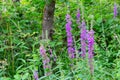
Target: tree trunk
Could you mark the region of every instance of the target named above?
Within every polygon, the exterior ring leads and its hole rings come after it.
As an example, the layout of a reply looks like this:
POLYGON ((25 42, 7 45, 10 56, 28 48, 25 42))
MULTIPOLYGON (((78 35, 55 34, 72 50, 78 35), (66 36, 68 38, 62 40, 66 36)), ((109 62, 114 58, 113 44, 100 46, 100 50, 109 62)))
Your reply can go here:
POLYGON ((48 4, 47 1, 44 9, 43 21, 42 28, 42 39, 51 39, 52 36, 51 33, 53 26, 54 19, 53 21, 54 17, 55 4, 55 0, 51 0, 48 4))

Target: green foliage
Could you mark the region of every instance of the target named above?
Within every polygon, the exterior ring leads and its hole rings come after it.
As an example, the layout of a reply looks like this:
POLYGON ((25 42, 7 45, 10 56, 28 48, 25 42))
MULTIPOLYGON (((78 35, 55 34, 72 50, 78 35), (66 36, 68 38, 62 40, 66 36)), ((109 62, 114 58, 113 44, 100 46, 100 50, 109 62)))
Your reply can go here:
POLYGON ((77 0, 64 0, 56 0, 56 6, 54 18, 54 33, 52 37, 52 41, 48 41, 47 43, 44 43, 44 41, 41 41, 42 25, 43 12, 45 3, 46 3, 45 0, 20 0, 20 2, 12 2, 12 0, 1 0, 0 3, 0 36, 0 63, 3 68, 0 68, 0 80, 33 80, 33 72, 34 70, 38 70, 39 76, 39 80, 89 80, 92 78, 95 80, 119 80, 120 78, 120 23, 120 1, 116 0, 116 1, 118 8, 118 16, 115 18, 113 18, 113 10, 114 0, 81 0, 77 2, 77 0), (93 28, 95 32, 95 48, 94 53, 96 54, 94 57, 94 74, 95 75, 91 76, 89 70, 88 62, 87 58, 83 60, 81 57, 71 60, 69 58, 67 53, 67 49, 65 25, 66 24, 65 17, 67 13, 71 13, 70 14, 72 18, 73 25, 72 26, 73 30, 72 31, 74 37, 75 43, 77 49, 80 49, 80 31, 77 26, 76 21, 76 13, 78 8, 80 8, 81 15, 83 16, 83 14, 82 7, 83 7, 84 11, 84 18, 87 24, 87 29, 89 29, 92 18, 94 19, 93 28), (39 48, 40 44, 44 44, 48 54, 49 58, 50 56, 48 50, 52 49, 53 53, 53 57, 51 59, 50 57, 52 67, 52 72, 53 73, 48 76, 44 76, 44 71, 43 66, 42 59, 39 52, 39 48), (56 61, 54 61, 55 56, 56 57, 56 61), (3 62, 5 63, 1 63, 1 61, 3 62))

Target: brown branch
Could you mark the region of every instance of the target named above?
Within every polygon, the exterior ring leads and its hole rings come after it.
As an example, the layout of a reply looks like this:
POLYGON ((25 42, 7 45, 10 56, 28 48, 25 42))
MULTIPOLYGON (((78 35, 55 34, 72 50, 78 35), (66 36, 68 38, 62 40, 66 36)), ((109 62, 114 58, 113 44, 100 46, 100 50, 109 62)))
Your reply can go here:
POLYGON ((42 39, 48 39, 46 38, 51 39, 51 33, 50 33, 53 27, 54 19, 53 21, 54 17, 55 4, 55 0, 51 0, 48 4, 47 2, 44 9, 43 21, 42 28, 43 26, 42 31, 42 39))

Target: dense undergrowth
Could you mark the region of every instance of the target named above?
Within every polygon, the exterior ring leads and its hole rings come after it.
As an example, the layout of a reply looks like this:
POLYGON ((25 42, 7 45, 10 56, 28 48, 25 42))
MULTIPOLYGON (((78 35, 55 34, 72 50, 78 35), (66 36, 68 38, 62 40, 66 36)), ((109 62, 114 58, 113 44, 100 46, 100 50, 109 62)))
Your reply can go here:
POLYGON ((38 71, 39 80, 119 80, 120 78, 120 23, 120 1, 116 0, 116 2, 113 0, 86 0, 78 1, 79 3, 75 2, 78 0, 69 0, 69 2, 64 0, 60 0, 56 1, 56 5, 54 19, 54 33, 52 37, 52 41, 48 40, 47 41, 41 40, 42 28, 43 9, 45 4, 45 1, 41 0, 21 0, 20 3, 16 2, 17 3, 13 3, 12 0, 7 0, 3 1, 0 1, 0 56, 0 80, 34 80, 34 74, 33 74, 35 70, 38 71), (95 31, 94 36, 95 40, 94 49, 94 73, 92 76, 90 73, 88 64, 88 60, 87 56, 84 60, 80 55, 79 58, 70 59, 68 56, 67 47, 67 39, 65 27, 66 22, 65 17, 67 13, 71 13, 70 14, 72 18, 72 34, 74 38, 74 44, 78 52, 81 47, 80 40, 80 29, 79 29, 77 24, 76 23, 76 19, 77 9, 80 8, 80 12, 84 11, 84 15, 86 24, 86 27, 89 31, 90 27, 92 18, 93 20, 93 30, 95 31), (46 52, 48 55, 50 59, 51 70, 49 71, 53 72, 48 76, 44 76, 45 72, 44 67, 43 69, 42 57, 41 57, 39 49, 40 45, 44 45, 46 52), (118 8, 117 7, 118 13, 115 19, 114 16, 113 9, 114 7, 114 3, 116 3, 118 8), (84 8, 82 11, 81 8, 81 1, 83 4, 84 8), (49 50, 52 50, 52 56, 50 56, 50 54, 49 50), (69 10, 68 8, 69 5, 69 10))

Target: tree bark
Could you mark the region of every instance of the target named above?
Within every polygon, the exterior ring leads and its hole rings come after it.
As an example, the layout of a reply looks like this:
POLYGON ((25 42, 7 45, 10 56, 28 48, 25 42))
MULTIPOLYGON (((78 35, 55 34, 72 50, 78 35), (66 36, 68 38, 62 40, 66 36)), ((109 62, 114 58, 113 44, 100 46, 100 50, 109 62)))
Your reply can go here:
POLYGON ((52 36, 51 33, 53 27, 54 19, 53 21, 54 17, 55 4, 55 0, 51 0, 48 4, 47 1, 44 9, 43 19, 42 30, 42 39, 51 39, 52 36))

